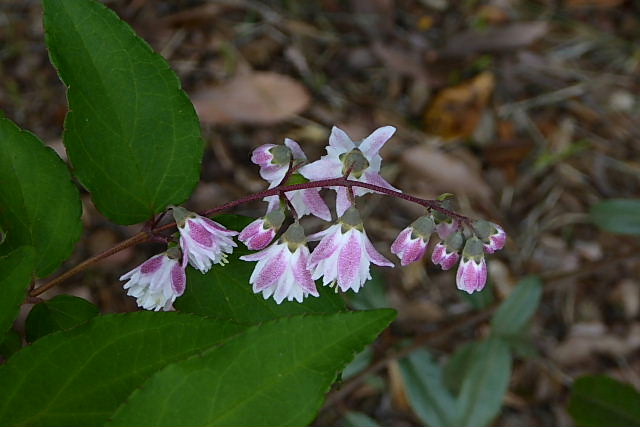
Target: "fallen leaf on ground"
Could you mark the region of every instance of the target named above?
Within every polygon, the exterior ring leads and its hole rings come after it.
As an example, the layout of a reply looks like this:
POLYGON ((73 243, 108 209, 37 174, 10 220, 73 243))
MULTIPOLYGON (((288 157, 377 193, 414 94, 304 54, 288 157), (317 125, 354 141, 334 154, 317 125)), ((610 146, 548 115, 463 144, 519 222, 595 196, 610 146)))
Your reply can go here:
POLYGON ((292 78, 287 76, 271 72, 257 72, 238 76, 223 84, 201 90, 192 96, 192 100, 200 118, 203 122, 215 124, 247 123, 254 124, 274 124, 285 120, 305 110, 310 101, 310 96, 304 86, 292 78))
POLYGON ((547 22, 541 21, 535 21, 533 22, 518 22, 500 27, 494 27, 483 31, 475 30, 469 30, 456 35, 451 38, 440 53, 443 56, 451 56, 455 57, 466 56, 482 52, 493 52, 518 49, 529 45, 543 36, 548 32, 549 26, 547 22))
POLYGON ((412 180, 417 183, 423 183, 427 186, 430 193, 435 194, 449 192, 459 195, 463 194, 469 197, 485 200, 489 200, 492 191, 481 175, 479 168, 470 158, 457 157, 452 154, 423 146, 419 146, 404 151, 401 158, 402 163, 407 167, 408 173, 412 180))
POLYGON ((440 136, 446 139, 468 138, 473 134, 479 122, 493 92, 495 84, 494 76, 489 72, 483 72, 474 78, 456 86, 444 89, 437 95, 425 114, 426 131, 440 136))

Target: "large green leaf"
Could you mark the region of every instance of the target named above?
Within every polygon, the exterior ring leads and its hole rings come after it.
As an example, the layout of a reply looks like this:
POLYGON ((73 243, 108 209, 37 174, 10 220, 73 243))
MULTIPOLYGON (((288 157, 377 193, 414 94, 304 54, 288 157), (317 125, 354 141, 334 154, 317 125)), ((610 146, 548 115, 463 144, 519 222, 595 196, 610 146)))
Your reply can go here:
POLYGON ((580 377, 573 383, 569 405, 569 411, 578 426, 585 427, 610 427, 625 426, 629 427, 640 426, 640 393, 630 385, 602 375, 580 377))
POLYGON ((0 298, 0 340, 10 328, 18 314, 20 306, 23 302, 26 296, 28 287, 31 281, 34 267, 35 253, 32 247, 25 246, 17 249, 7 255, 0 258, 0 292, 2 296, 0 298))
MULTIPOLYGON (((174 305, 178 310, 246 324, 252 324, 285 316, 308 313, 330 313, 345 310, 345 305, 341 295, 337 294, 331 289, 317 284, 321 297, 307 297, 303 303, 284 301, 277 305, 273 299, 264 300, 262 295, 253 293, 249 280, 256 263, 239 260, 239 257, 250 252, 240 243, 229 258, 229 263, 223 266, 216 265, 205 275, 192 268, 188 268, 188 285, 184 295, 177 299, 174 305)), ((235 215, 221 215, 213 219, 231 229, 239 231, 254 219, 235 215)), ((375 285, 370 282, 367 286, 375 285)))
POLYGON ((186 358, 242 330, 241 326, 186 314, 174 313, 137 312, 135 313, 101 316, 76 328, 47 335, 13 355, 7 364, 0 367, 0 388, 2 395, 0 402, 0 425, 75 426, 101 426, 131 392, 152 374, 169 363, 186 358))
POLYGON ((171 365, 156 374, 139 389, 132 394, 125 405, 118 410, 110 425, 191 426, 199 425, 216 426, 297 426, 310 424, 320 408, 325 394, 338 373, 365 345, 370 344, 396 315, 391 309, 324 315, 310 315, 285 318, 255 326, 202 356, 171 365))
POLYGON ((640 235, 640 199, 609 199, 592 206, 590 214, 592 221, 597 225, 605 230, 615 233, 635 235, 640 235))
POLYGON ((70 174, 66 166, 53 150, 47 147, 32 133, 22 130, 9 120, 0 118, 0 224, 6 235, 6 240, 0 247, 0 256, 16 248, 24 245, 33 246, 36 251, 36 262, 35 271, 37 276, 43 277, 53 272, 71 253, 82 232, 82 225, 80 220, 82 208, 77 187, 72 183, 70 174))
POLYGON ((145 221, 171 204, 179 204, 188 198, 198 181, 204 144, 201 138, 199 123, 193 106, 181 88, 178 78, 163 58, 157 54, 108 8, 96 0, 44 0, 45 27, 51 59, 68 89, 69 111, 65 124, 64 142, 77 177, 89 190, 97 207, 113 221, 123 224, 131 224, 145 221))
POLYGON ((458 418, 454 425, 476 426, 480 427, 488 425, 498 414, 509 383, 511 371, 511 357, 509 346, 504 340, 497 338, 490 338, 475 345, 467 374, 462 384, 460 394, 457 401, 457 410, 458 418))
POLYGON ((448 426, 455 425, 456 410, 454 398, 445 386, 441 367, 426 350, 421 349, 414 352, 408 357, 400 361, 400 366, 403 378, 411 405, 415 412, 425 424, 432 426, 448 426))
POLYGON ((66 329, 70 329, 81 324, 98 315, 100 311, 98 307, 86 300, 82 298, 70 295, 59 295, 49 300, 35 305, 31 310, 25 322, 27 341, 32 342, 43 336, 56 331, 66 329))
POLYGON ((537 309, 542 295, 542 284, 539 278, 535 276, 531 276, 525 278, 520 281, 511 294, 500 306, 491 320, 492 334, 504 337, 513 337, 522 333, 525 327, 537 309))

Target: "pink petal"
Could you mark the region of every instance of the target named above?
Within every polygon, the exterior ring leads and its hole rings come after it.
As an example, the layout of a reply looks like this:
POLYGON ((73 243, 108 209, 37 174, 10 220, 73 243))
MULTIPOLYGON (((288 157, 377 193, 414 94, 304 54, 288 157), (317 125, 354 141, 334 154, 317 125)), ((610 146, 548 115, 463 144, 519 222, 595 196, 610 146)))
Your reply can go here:
MULTIPOLYGON (((362 181, 368 183, 381 187, 396 191, 400 191, 387 182, 379 173, 369 171, 364 173, 362 181)), ((371 191, 373 190, 368 190, 371 191)))
POLYGON ((396 130, 396 128, 392 126, 386 126, 377 129, 371 134, 366 138, 362 142, 359 147, 365 156, 370 157, 376 155, 387 141, 392 137, 396 130))
POLYGON ((444 244, 442 243, 438 243, 433 250, 432 257, 432 262, 435 264, 439 265, 445 259, 446 253, 446 248, 444 244))
POLYGON ((392 267, 395 265, 387 259, 377 251, 368 238, 365 233, 364 237, 365 248, 367 253, 369 257, 373 263, 379 266, 385 266, 392 267))
POLYGON ((440 264, 442 269, 446 271, 447 270, 451 269, 458 261, 460 257, 460 255, 456 252, 447 253, 445 250, 445 256, 443 260, 442 260, 440 264))
POLYGON ((391 252, 398 255, 406 248, 410 241, 410 237, 412 232, 411 228, 407 227, 399 233, 394 241, 391 246, 391 252))
POLYGON ((287 147, 291 150, 293 159, 296 160, 306 160, 307 158, 305 154, 299 144, 295 141, 291 139, 285 137, 284 144, 287 147))
POLYGON ((244 242, 252 237, 263 229, 264 219, 260 218, 247 225, 240 233, 238 239, 244 242))
POLYGON ((264 268, 258 275, 256 278, 255 285, 256 293, 272 285, 284 274, 287 265, 285 257, 285 248, 283 247, 275 257, 270 260, 264 268))
POLYGON ((258 252, 241 256, 242 257, 239 257, 240 260, 253 262, 251 261, 259 261, 263 259, 269 255, 271 247, 258 252))
POLYGON ((173 289, 177 296, 181 296, 186 288, 186 276, 184 268, 178 263, 176 263, 171 270, 171 284, 173 289))
POLYGON ((362 243, 360 238, 355 231, 351 231, 347 242, 341 250, 338 260, 338 284, 343 291, 345 291, 350 288, 355 280, 358 276, 362 253, 362 243))
POLYGON ((323 199, 320 195, 318 189, 308 189, 306 190, 301 190, 302 192, 303 199, 309 210, 313 215, 326 221, 331 221, 331 214, 328 207, 323 199))
POLYGON ((417 261, 422 258, 426 250, 426 246, 425 242, 421 239, 417 239, 409 244, 403 254, 401 258, 401 265, 405 266, 412 263, 417 261))
POLYGON ((348 208, 351 207, 351 203, 349 199, 348 193, 348 189, 345 187, 335 187, 337 195, 336 202, 336 210, 338 217, 341 217, 348 208))
POLYGON ((215 230, 220 231, 234 235, 238 234, 237 232, 230 230, 218 223, 206 217, 200 217, 200 219, 204 222, 210 227, 215 230))
POLYGON ((461 262, 456 276, 457 287, 471 294, 472 293, 483 288, 486 280, 486 264, 483 269, 482 263, 477 265, 473 260, 468 259, 461 262))
POLYGON ((341 152, 345 152, 350 151, 356 148, 355 145, 351 139, 344 131, 337 127, 333 125, 329 139, 329 145, 337 148, 341 152))
POLYGON ((203 226, 197 222, 193 220, 188 220, 189 229, 188 234, 194 241, 206 247, 210 247, 214 245, 213 244, 212 233, 203 226))
POLYGON ((342 163, 337 157, 323 156, 321 159, 304 166, 299 169, 300 174, 306 178, 313 181, 325 179, 337 178, 342 176, 342 163))
POLYGON ((264 144, 254 149, 252 153, 251 160, 253 163, 261 166, 265 166, 269 164, 273 158, 273 155, 268 151, 276 145, 272 144, 264 144))
POLYGON ((288 170, 288 165, 272 165, 274 166, 260 167, 260 176, 271 184, 270 188, 279 185, 282 180, 286 174, 287 168, 288 170))
POLYGON ((309 259, 308 250, 304 250, 304 248, 301 248, 299 257, 297 261, 293 266, 293 273, 297 283, 307 292, 315 296, 319 296, 318 292, 316 288, 315 283, 312 278, 311 273, 307 266, 309 259))
POLYGON ((259 250, 265 248, 272 241, 275 236, 275 230, 269 229, 258 233, 250 238, 248 242, 246 242, 246 246, 251 250, 259 250))
POLYGON ((339 248, 338 244, 341 236, 342 235, 338 227, 336 231, 325 235, 320 242, 311 255, 310 262, 311 265, 315 265, 322 260, 327 258, 334 254, 339 248))
POLYGON ((143 263, 139 268, 142 274, 150 274, 155 272, 161 268, 164 262, 164 255, 156 255, 143 263))

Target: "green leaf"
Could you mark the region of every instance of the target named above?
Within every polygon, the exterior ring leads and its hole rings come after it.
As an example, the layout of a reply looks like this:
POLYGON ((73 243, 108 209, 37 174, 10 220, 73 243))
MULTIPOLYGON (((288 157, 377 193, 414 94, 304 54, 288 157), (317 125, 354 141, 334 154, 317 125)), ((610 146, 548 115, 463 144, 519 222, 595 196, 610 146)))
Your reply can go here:
POLYGON ((77 177, 90 192, 98 209, 115 222, 122 224, 132 224, 145 221, 171 204, 180 204, 189 197, 198 181, 204 145, 197 116, 177 77, 166 61, 160 56, 111 10, 96 0, 44 0, 44 10, 46 37, 51 59, 68 89, 69 111, 65 124, 64 142, 77 177))
POLYGON ((475 347, 481 343, 475 341, 466 343, 459 347, 445 365, 444 370, 444 381, 448 389, 455 394, 459 394, 463 383, 470 369, 474 357, 475 347))
POLYGON ((98 307, 82 298, 70 295, 58 295, 52 299, 35 305, 30 312, 26 320, 26 335, 27 341, 32 342, 43 336, 59 330, 70 329, 84 323, 99 314, 98 307))
POLYGON ((601 228, 607 231, 621 234, 640 235, 640 199, 609 199, 592 206, 590 214, 592 221, 601 228))
POLYGON ((396 317, 393 310, 377 310, 326 315, 312 315, 284 318, 252 327, 244 333, 213 349, 202 356, 170 365, 155 375, 129 397, 127 403, 116 412, 110 425, 192 426, 196 425, 219 426, 248 426, 252 425, 271 426, 297 426, 310 424, 322 405, 324 395, 340 370, 352 359, 354 354, 370 343, 396 317))
POLYGON ((0 425, 77 426, 101 426, 134 389, 155 372, 172 362, 184 359, 242 330, 241 326, 186 314, 174 313, 137 312, 135 313, 100 316, 76 328, 47 335, 13 355, 6 365, 0 366, 0 388, 2 395, 0 402, 0 425))
POLYGON ((445 386, 441 367, 426 350, 421 349, 414 352, 407 358, 400 360, 400 366, 403 379, 411 406, 420 419, 429 426, 447 426, 454 425, 453 421, 456 414, 455 400, 445 386))
POLYGON ((542 295, 542 284, 539 278, 535 276, 530 276, 521 280, 510 295, 500 306, 491 320, 492 334, 503 337, 512 337, 521 334, 525 327, 537 309, 542 295))
POLYGON ((31 279, 34 267, 35 253, 32 247, 24 246, 13 251, 4 257, 0 257, 0 291, 2 295, 0 298, 0 337, 4 335, 11 327, 19 312, 20 306, 24 302, 31 279))
POLYGON ((608 427, 625 426, 629 427, 640 426, 640 393, 630 385, 602 375, 580 377, 573 383, 569 405, 569 411, 577 425, 583 427, 608 427))
MULTIPOLYGON (((335 293, 332 289, 322 286, 318 281, 317 286, 320 297, 308 296, 302 304, 295 301, 284 301, 277 305, 273 299, 264 300, 263 295, 253 293, 249 280, 256 263, 239 260, 239 256, 250 253, 241 243, 228 258, 229 263, 223 266, 216 265, 205 275, 192 268, 187 271, 188 286, 184 294, 173 304, 178 310, 246 324, 252 324, 285 316, 308 313, 331 313, 345 310, 345 305, 341 295, 335 293)), ((254 219, 233 215, 226 215, 212 218, 216 221, 231 229, 239 231, 254 219)))
POLYGON ((0 255, 4 255, 12 250, 24 245, 33 246, 36 252, 36 276, 43 277, 53 272, 71 253, 82 232, 81 214, 82 210, 78 189, 71 181, 71 176, 65 164, 52 149, 45 147, 35 135, 21 129, 8 119, 0 119, 0 223, 6 235, 6 240, 0 247, 0 255))
POLYGON ((474 348, 474 352, 468 372, 462 384, 460 394, 456 403, 458 419, 454 424, 459 425, 486 426, 491 423, 500 410, 504 396, 507 390, 510 378, 512 361, 509 346, 506 342, 498 338, 490 338, 477 344, 474 348))
POLYGON ((348 301, 350 306, 357 310, 361 310, 383 308, 389 307, 389 303, 386 295, 387 285, 384 274, 379 269, 372 265, 371 272, 372 279, 357 293, 347 293, 348 301))
POLYGON ((15 329, 11 329, 3 336, 5 337, 0 337, 0 361, 8 359, 11 355, 18 351, 22 346, 22 339, 19 333, 14 330, 15 329))

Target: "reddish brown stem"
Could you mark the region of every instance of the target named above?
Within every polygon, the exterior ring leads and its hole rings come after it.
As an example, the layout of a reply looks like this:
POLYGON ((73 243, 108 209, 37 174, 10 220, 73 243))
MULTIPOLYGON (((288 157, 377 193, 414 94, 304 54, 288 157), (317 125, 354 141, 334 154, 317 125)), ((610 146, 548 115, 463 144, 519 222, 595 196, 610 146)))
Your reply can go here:
MULTIPOLYGON (((291 185, 281 185, 277 187, 250 195, 208 210, 202 213, 203 216, 210 216, 252 201, 259 200, 269 196, 280 195, 287 192, 314 188, 337 187, 341 186, 349 188, 358 187, 371 190, 418 204, 428 209, 440 212, 446 215, 459 220, 470 227, 470 220, 465 216, 449 210, 442 207, 438 201, 434 200, 423 199, 390 189, 371 184, 348 179, 344 177, 336 178, 291 185)), ((100 254, 86 260, 42 286, 31 291, 29 295, 35 297, 101 260, 129 247, 151 240, 156 233, 177 227, 175 223, 170 223, 159 227, 143 231, 100 254)))

